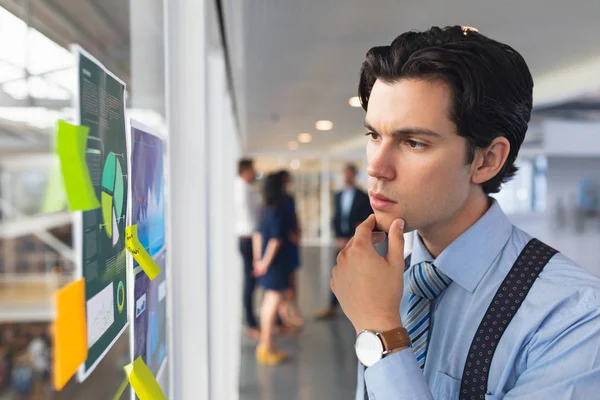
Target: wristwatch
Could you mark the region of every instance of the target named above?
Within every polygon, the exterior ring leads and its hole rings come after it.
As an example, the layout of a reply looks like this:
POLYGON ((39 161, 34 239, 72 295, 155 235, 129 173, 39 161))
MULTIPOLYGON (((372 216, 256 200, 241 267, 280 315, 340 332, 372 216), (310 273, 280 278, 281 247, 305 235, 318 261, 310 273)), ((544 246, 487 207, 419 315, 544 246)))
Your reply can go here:
POLYGON ((368 330, 364 330, 358 334, 355 344, 355 348, 356 354, 359 360, 364 366, 369 367, 390 353, 396 351, 411 347, 411 342, 407 330, 403 326, 392 330, 375 332, 368 330))

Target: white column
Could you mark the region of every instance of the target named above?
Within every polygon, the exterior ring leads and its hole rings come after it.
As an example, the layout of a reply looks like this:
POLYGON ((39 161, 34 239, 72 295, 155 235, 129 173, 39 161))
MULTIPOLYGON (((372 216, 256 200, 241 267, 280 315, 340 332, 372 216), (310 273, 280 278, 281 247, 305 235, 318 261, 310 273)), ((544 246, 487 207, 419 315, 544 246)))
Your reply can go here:
POLYGON ((210 212, 208 217, 209 229, 208 269, 209 279, 209 337, 210 398, 227 400, 239 398, 239 380, 237 379, 239 366, 241 325, 241 288, 237 283, 242 274, 243 268, 237 257, 233 258, 232 254, 237 256, 238 246, 234 228, 234 215, 233 186, 236 175, 236 162, 234 149, 237 136, 229 123, 232 117, 230 105, 228 101, 225 63, 222 49, 213 47, 208 50, 208 76, 207 87, 210 100, 207 104, 207 112, 208 131, 211 132, 208 158, 210 167, 209 186, 209 206, 210 212))
POLYGON ((155 111, 164 118, 165 114, 165 88, 164 19, 163 0, 130 0, 130 23, 131 55, 131 89, 131 106, 135 108, 155 111))
POLYGON ((321 197, 320 204, 321 202, 320 224, 321 238, 320 236, 322 246, 329 246, 331 243, 331 221, 332 217, 331 204, 331 193, 330 188, 331 184, 330 175, 330 161, 328 157, 323 157, 321 160, 321 197))
POLYGON ((169 291, 172 304, 172 362, 174 366, 172 384, 173 390, 172 399, 208 400, 210 391, 209 366, 207 246, 209 237, 207 204, 208 180, 206 118, 206 24, 205 0, 165 0, 166 52, 166 66, 167 118, 170 142, 168 148, 170 164, 170 244, 171 267, 169 283, 169 291))

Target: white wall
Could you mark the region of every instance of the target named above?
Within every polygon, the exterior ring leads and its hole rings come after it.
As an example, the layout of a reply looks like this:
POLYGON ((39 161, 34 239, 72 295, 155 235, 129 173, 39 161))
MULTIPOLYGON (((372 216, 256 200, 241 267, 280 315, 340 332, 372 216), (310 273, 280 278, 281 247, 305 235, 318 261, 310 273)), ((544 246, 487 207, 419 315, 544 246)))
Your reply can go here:
POLYGON ((543 150, 546 155, 551 156, 574 156, 583 157, 587 156, 596 157, 600 156, 600 122, 582 121, 547 120, 542 124, 543 136, 543 150))
POLYGON ((557 249, 579 264, 600 276, 600 219, 588 219, 585 223, 585 230, 579 233, 575 228, 575 218, 573 214, 579 188, 579 184, 582 179, 590 178, 600 182, 600 157, 565 157, 549 156, 548 160, 547 179, 547 209, 545 213, 531 213, 510 215, 511 219, 515 225, 557 249), (558 225, 556 217, 556 204, 560 199, 566 208, 566 224, 558 225))

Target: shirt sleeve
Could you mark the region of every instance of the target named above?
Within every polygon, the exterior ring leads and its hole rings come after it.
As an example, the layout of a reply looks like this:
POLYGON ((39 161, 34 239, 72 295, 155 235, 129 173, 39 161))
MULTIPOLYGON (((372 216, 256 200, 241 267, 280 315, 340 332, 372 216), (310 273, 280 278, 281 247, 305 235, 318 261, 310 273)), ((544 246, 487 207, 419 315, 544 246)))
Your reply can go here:
MULTIPOLYGON (((386 400, 433 400, 433 396, 421 369, 418 365, 412 349, 408 348, 388 356, 379 361, 367 369, 364 375, 367 391, 369 399, 386 400)), ((359 395, 355 396, 358 400, 359 395)))
POLYGON ((491 399, 517 400, 568 399, 574 400, 598 398, 600 391, 600 310, 597 306, 566 318, 559 322, 554 322, 546 328, 540 329, 531 340, 527 354, 527 366, 525 370, 519 377, 514 387, 504 395, 499 393, 491 399))

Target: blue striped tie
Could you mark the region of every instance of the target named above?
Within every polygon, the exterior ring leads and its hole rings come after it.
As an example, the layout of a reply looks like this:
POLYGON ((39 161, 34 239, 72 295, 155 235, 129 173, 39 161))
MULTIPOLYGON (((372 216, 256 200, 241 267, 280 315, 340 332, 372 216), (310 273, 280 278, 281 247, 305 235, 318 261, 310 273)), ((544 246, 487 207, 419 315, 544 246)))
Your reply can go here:
POLYGON ((409 282, 409 291, 411 294, 409 298, 409 309, 405 325, 411 339, 413 349, 419 365, 423 370, 426 358, 428 345, 431 307, 432 300, 439 296, 448 286, 452 281, 431 263, 427 262, 423 262, 414 266, 409 272, 410 277, 409 282))

